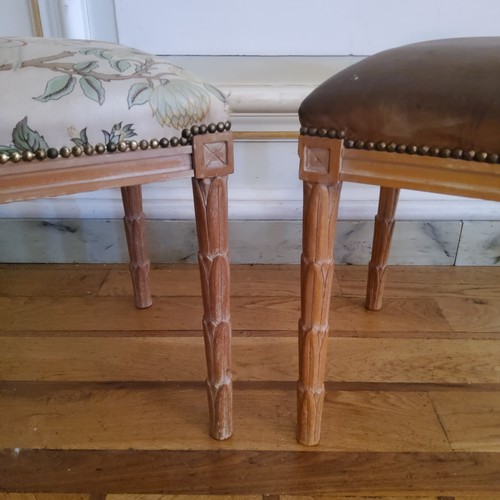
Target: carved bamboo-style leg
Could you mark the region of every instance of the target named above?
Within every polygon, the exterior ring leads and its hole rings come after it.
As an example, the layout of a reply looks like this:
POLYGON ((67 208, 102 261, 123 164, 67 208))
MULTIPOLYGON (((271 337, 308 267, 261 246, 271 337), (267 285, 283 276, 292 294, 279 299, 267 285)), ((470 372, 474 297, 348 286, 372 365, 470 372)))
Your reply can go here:
POLYGON ((341 184, 330 185, 304 182, 303 251, 301 259, 301 318, 299 322, 299 371, 298 394, 298 425, 297 438, 300 443, 313 446, 319 442, 324 398, 324 383, 326 364, 331 290, 334 273, 333 246, 341 184))
POLYGON ((304 445, 317 445, 320 439, 321 423, 325 391, 324 384, 326 366, 331 290, 334 272, 333 248, 341 185, 339 177, 341 142, 324 138, 301 137, 299 147, 301 157, 300 178, 304 181, 303 244, 301 260, 301 317, 299 321, 299 377, 297 391, 297 410, 298 417, 297 440, 304 445))
POLYGON ((383 293, 387 272, 387 264, 393 232, 395 224, 395 214, 400 190, 395 188, 380 187, 380 194, 378 212, 375 218, 375 224, 371 259, 369 266, 366 299, 366 308, 375 311, 380 310, 382 306, 383 293))
POLYGON ((125 229, 130 260, 130 267, 135 299, 135 305, 139 308, 145 308, 151 306, 152 301, 149 283, 149 276, 150 262, 147 255, 144 232, 144 221, 145 217, 142 208, 142 194, 140 185, 121 187, 122 199, 125 213, 124 220, 125 229))
POLYGON ((231 350, 230 289, 230 275, 228 251, 228 222, 227 175, 211 178, 193 179, 193 187, 199 251, 198 255, 204 310, 203 325, 208 376, 207 383, 210 417, 210 435, 216 439, 221 440, 231 437, 232 432, 232 395, 231 350))

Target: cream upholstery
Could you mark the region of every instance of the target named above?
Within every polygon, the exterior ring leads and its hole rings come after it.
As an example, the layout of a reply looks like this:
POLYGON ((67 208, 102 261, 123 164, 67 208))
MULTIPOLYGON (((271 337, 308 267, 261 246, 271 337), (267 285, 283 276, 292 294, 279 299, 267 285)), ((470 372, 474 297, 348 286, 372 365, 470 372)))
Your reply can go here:
POLYGON ((193 125, 225 123, 228 119, 227 101, 220 91, 160 57, 112 43, 80 40, 29 38, 0 38, 0 83, 2 107, 2 118, 0 124, 0 154, 54 148, 114 143, 124 140, 145 140, 180 137, 182 129, 190 129, 193 125))

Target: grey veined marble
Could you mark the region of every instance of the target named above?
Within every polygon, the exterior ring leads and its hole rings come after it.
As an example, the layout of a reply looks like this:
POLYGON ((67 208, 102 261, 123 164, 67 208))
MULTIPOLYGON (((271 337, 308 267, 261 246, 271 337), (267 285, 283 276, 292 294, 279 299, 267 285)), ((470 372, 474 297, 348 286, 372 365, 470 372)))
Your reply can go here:
POLYGON ((500 221, 464 221, 460 243, 457 256, 457 265, 500 265, 500 221))
MULTIPOLYGON (((24 263, 35 262, 66 263, 103 263, 126 262, 128 257, 122 219, 0 219, 0 262, 24 263)), ((500 221, 489 222, 431 221, 398 221, 396 225, 389 263, 412 265, 492 265, 500 265, 500 221)), ((229 232, 231 259, 232 263, 300 263, 302 225, 300 221, 253 221, 237 220, 230 221, 229 232)), ((194 221, 176 220, 150 220, 145 224, 151 262, 197 262, 197 243, 194 221)), ((335 261, 339 264, 365 264, 369 261, 372 241, 373 223, 366 221, 338 221, 335 245, 335 261)))

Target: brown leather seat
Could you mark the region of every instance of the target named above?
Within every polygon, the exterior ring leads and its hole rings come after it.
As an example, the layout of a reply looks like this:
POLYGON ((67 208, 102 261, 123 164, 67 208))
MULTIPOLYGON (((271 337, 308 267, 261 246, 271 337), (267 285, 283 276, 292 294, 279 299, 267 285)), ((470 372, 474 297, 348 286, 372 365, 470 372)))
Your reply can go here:
POLYGON ((400 189, 405 188, 500 201, 500 37, 439 40, 419 43, 393 49, 371 56, 331 77, 311 93, 300 106, 301 137, 299 141, 300 177, 304 182, 303 249, 301 261, 301 313, 299 331, 298 441, 310 445, 319 443, 324 393, 324 382, 331 287, 333 276, 333 243, 342 181, 380 185, 380 198, 369 268, 366 308, 380 310, 396 207, 400 189))
POLYGON ((347 68, 324 82, 304 100, 299 109, 300 122, 313 136, 335 131, 337 136, 348 139, 344 144, 361 148, 373 144, 382 150, 390 146, 406 146, 406 152, 419 152, 423 154, 438 154, 437 147, 443 156, 449 153, 458 158, 486 160, 497 164, 500 152, 500 37, 485 37, 439 40, 413 44, 381 52, 347 68))

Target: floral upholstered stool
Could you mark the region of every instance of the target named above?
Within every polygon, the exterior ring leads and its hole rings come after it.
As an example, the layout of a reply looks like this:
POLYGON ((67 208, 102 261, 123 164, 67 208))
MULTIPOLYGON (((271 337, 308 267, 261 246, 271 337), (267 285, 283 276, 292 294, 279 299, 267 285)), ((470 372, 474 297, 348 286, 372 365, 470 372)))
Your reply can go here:
POLYGON ((303 248, 301 263, 301 317, 299 327, 298 440, 307 445, 318 444, 323 404, 330 296, 333 273, 333 243, 342 181, 351 181, 381 186, 369 272, 366 308, 373 310, 380 309, 390 243, 399 191, 403 188, 500 201, 500 37, 451 39, 425 42, 393 49, 371 56, 331 77, 311 93, 301 104, 299 114, 302 127, 299 145, 300 175, 304 185, 303 248))
POLYGON ((136 306, 142 308, 152 305, 148 279, 149 263, 144 244, 141 184, 169 179, 192 178, 199 249, 199 259, 204 309, 203 323, 208 365, 208 389, 211 426, 210 433, 216 439, 227 439, 232 433, 230 353, 229 270, 227 232, 227 177, 233 170, 233 147, 226 99, 216 88, 200 81, 162 58, 123 46, 104 42, 33 38, 0 38, 0 106, 2 113, 0 128, 0 203, 62 195, 113 187, 121 188, 125 214, 125 223, 136 306))

